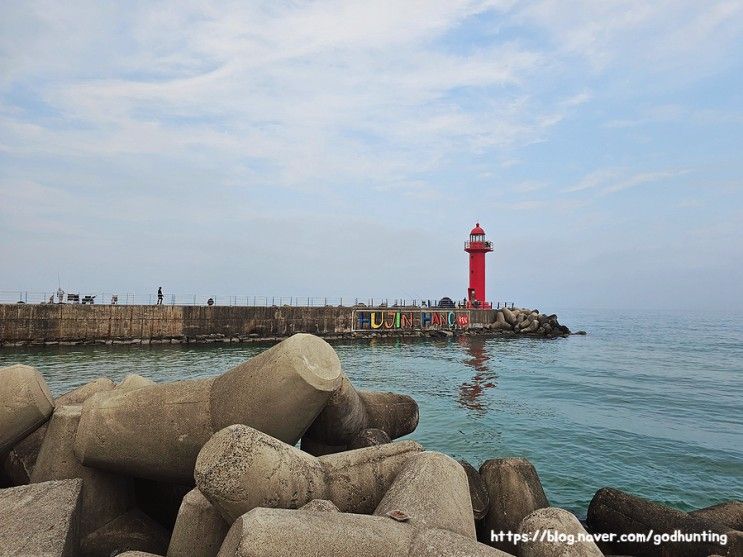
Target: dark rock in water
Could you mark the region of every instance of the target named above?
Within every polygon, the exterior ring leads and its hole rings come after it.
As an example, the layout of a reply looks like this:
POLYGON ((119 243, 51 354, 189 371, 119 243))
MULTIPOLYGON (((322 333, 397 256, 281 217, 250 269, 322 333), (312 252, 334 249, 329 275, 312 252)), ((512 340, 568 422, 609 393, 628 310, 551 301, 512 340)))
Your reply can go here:
POLYGON ((490 504, 490 500, 488 492, 484 482, 479 473, 470 463, 465 460, 458 460, 466 472, 468 481, 474 517, 476 521, 485 517, 488 511, 490 504))
POLYGON ((739 531, 743 531, 743 501, 734 500, 721 503, 708 507, 690 512, 689 514, 693 516, 725 525, 739 531))
POLYGON ((667 541, 658 545, 652 540, 643 543, 631 542, 606 544, 601 547, 605 553, 657 556, 692 557, 716 554, 724 556, 736 556, 743 555, 743 532, 737 531, 726 525, 715 522, 611 488, 602 488, 595 494, 588 508, 587 524, 593 533, 602 533, 631 534, 653 530, 656 535, 671 534, 678 530, 686 534, 700 534, 708 532, 727 536, 727 546, 709 541, 667 541))
POLYGON ((574 333, 571 334, 585 336, 587 334, 586 331, 580 330, 582 331, 578 331, 574 333))
POLYGON ((517 553, 513 543, 507 540, 491 542, 491 531, 517 532, 521 521, 532 512, 541 508, 547 508, 549 504, 534 466, 528 460, 521 458, 488 459, 480 468, 480 475, 484 482, 488 492, 490 501, 489 511, 480 524, 478 539, 482 542, 509 553, 517 553))
POLYGON ((361 431, 352 439, 348 446, 349 450, 390 443, 392 438, 383 430, 376 428, 369 428, 361 431))
POLYGON ((0 554, 5 555, 40 555, 54 557, 77 557, 79 544, 78 526, 82 486, 83 482, 79 479, 52 481, 0 490, 0 554))

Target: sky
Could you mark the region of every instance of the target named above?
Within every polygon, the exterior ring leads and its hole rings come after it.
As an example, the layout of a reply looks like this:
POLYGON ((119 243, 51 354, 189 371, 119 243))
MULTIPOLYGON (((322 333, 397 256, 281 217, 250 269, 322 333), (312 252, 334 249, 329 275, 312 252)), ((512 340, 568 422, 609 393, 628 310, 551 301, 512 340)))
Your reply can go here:
POLYGON ((160 285, 167 296, 216 295, 429 298, 466 296, 468 269, 463 243, 477 221, 496 248, 487 258, 488 298, 538 308, 743 309, 743 1, 728 1, 392 1, 369 2, 59 2, 5 1, 0 4, 0 291, 51 292, 60 282, 65 291, 153 294, 160 285))

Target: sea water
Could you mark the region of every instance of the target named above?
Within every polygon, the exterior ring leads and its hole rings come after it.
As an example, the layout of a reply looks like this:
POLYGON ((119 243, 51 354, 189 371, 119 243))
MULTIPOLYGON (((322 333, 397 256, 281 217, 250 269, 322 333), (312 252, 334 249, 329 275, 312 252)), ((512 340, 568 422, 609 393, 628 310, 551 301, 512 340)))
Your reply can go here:
MULTIPOLYGON (((563 310, 558 313, 561 322, 589 334, 557 339, 458 337, 447 339, 398 339, 334 343, 346 373, 358 388, 395 391, 412 395, 420 406, 420 427, 411 435, 428 449, 444 452, 478 466, 487 459, 514 456, 527 458, 536 466, 550 503, 584 516, 594 491, 607 485, 687 510, 743 496, 743 315, 718 312, 589 311, 563 310)), ((56 395, 103 375, 116 381, 133 372, 161 381, 201 378, 219 374, 266 348, 247 344, 204 345, 102 346, 7 348, 0 350, 0 367, 14 362, 37 366, 56 395)))

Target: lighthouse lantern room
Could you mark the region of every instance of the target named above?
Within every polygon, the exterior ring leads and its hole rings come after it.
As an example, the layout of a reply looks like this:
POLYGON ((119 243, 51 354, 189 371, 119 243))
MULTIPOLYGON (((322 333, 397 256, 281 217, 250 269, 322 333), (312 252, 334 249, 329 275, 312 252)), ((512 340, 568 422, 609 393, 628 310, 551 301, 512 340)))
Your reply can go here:
POLYGON ((486 296, 485 287, 486 283, 485 264, 485 254, 494 250, 491 242, 485 240, 485 231, 481 228, 479 222, 470 232, 469 240, 465 242, 464 251, 469 252, 469 287, 467 293, 467 307, 487 309, 493 306, 486 301, 486 296))

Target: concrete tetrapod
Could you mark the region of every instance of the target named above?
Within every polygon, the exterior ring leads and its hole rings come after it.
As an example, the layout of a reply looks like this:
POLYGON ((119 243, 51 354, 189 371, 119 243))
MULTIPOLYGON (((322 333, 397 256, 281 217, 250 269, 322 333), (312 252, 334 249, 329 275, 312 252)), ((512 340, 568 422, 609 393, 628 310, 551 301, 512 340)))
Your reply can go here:
POLYGON ((127 374, 121 382, 115 387, 117 391, 129 391, 148 386, 155 385, 155 381, 137 374, 127 374))
POLYGON ((41 374, 33 367, 19 364, 0 368, 0 455, 5 454, 19 441, 32 432, 49 418, 53 411, 54 405, 51 394, 41 374))
POLYGON ((138 509, 131 509, 87 536, 81 540, 81 555, 85 557, 106 557, 112 555, 117 555, 123 551, 132 550, 154 553, 158 555, 164 555, 168 545, 169 532, 144 513, 138 509))
MULTIPOLYGON (((48 421, 37 428, 14 446, 7 456, 2 466, 4 472, 14 485, 30 484, 30 477, 47 430, 48 421)), ((79 405, 94 393, 114 389, 114 383, 108 378, 98 378, 64 394, 54 400, 55 407, 67 405, 79 405)))
POLYGON ((299 510, 311 511, 316 512, 340 512, 336 505, 331 501, 323 499, 314 499, 301 507, 300 506, 299 510))
POLYGON ((490 505, 489 493, 485 484, 478 471, 470 463, 465 460, 458 460, 468 477, 469 486, 474 518, 476 522, 481 520, 487 515, 490 505))
POLYGON ((383 430, 375 428, 369 428, 361 431, 353 437, 347 446, 347 450, 351 450, 389 443, 392 441, 388 433, 383 430))
POLYGON ((55 481, 0 490, 0 555, 22 556, 78 557, 79 553, 78 517, 82 484, 80 478, 71 480, 55 481))
POLYGON ((423 449, 417 442, 406 441, 376 446, 320 457, 313 456, 249 426, 233 425, 218 432, 205 444, 198 456, 194 473, 197 487, 229 523, 255 507, 274 507, 295 509, 314 499, 329 499, 343 512, 372 513, 408 458, 423 449))
POLYGON ((80 522, 80 537, 82 538, 126 512, 134 505, 133 483, 131 479, 102 470, 86 467, 79 463, 74 454, 72 448, 81 413, 81 406, 61 406, 56 409, 50 422, 31 476, 31 483, 77 478, 81 478, 83 482, 80 522))
POLYGON ((603 557, 602 553, 593 541, 589 541, 587 532, 573 514, 563 509, 552 507, 535 510, 523 519, 519 528, 519 534, 526 537, 528 541, 521 541, 518 545, 518 557, 603 557))
POLYGON ((322 409, 332 393, 339 385, 341 373, 340 363, 334 350, 324 340, 309 334, 297 334, 215 378, 152 385, 121 392, 114 391, 95 395, 85 402, 75 444, 75 453, 83 464, 146 478, 185 483, 192 481, 194 465, 200 449, 216 431, 233 424, 248 424, 291 444, 296 443, 322 409))
POLYGON ((643 543, 635 542, 615 543, 608 547, 614 553, 684 557, 715 554, 726 556, 734 556, 743 555, 743 532, 737 531, 726 525, 700 517, 611 488, 601 488, 594 496, 588 508, 587 523, 592 532, 623 534, 648 533, 651 529, 656 536, 671 535, 677 530, 684 534, 700 536, 707 533, 707 540, 691 541, 662 541, 658 545, 652 540, 643 543), (726 536, 726 545, 710 541, 709 533, 726 536))
POLYGON ((534 466, 528 460, 521 458, 488 459, 480 468, 480 476, 486 487, 490 502, 488 512, 480 524, 479 533, 480 541, 509 552, 515 553, 515 544, 506 537, 509 533, 516 534, 522 520, 536 509, 548 507, 549 504, 534 466), (504 537, 493 538, 492 534, 500 536, 501 532, 505 533, 504 537))
POLYGON ((170 540, 167 552, 167 557, 213 557, 217 554, 227 533, 229 526, 218 512, 201 493, 198 489, 192 489, 183 499, 170 540))
POLYGON ((55 399, 55 406, 76 405, 80 405, 91 396, 99 392, 106 392, 114 389, 116 386, 113 381, 108 378, 101 377, 80 386, 61 395, 55 399))
POLYGON ((254 509, 235 521, 218 555, 222 557, 275 557, 287 555, 320 555, 330 557, 395 555, 421 557, 429 555, 471 557, 503 557, 507 554, 479 543, 475 539, 467 478, 461 466, 448 456, 439 453, 421 452, 409 457, 372 516, 346 513, 260 508, 254 509))
POLYGON ((384 431, 392 440, 415 431, 419 420, 418 404, 410 396, 388 392, 357 391, 344 373, 339 387, 332 395, 303 438, 302 449, 316 455, 342 451, 350 444, 358 434, 367 429, 378 429, 384 431))
POLYGON ((743 501, 733 500, 689 512, 689 515, 706 520, 722 524, 739 531, 743 531, 743 501))
MULTIPOLYGON (((47 430, 48 422, 41 425, 14 446, 3 463, 3 470, 14 485, 18 485, 30 483, 30 477, 47 430)), ((78 405, 97 392, 110 390, 114 388, 114 383, 108 378, 98 378, 64 394, 54 400, 55 407, 70 405, 78 405)))

